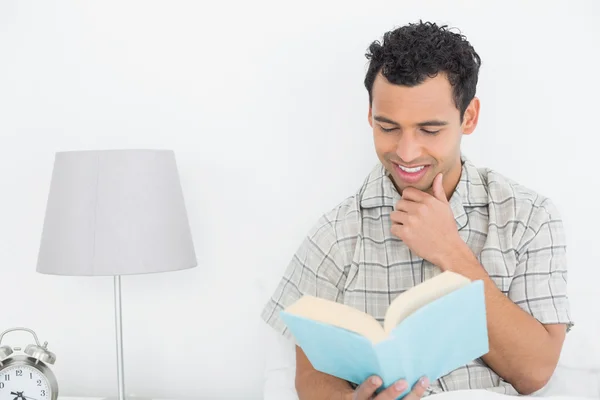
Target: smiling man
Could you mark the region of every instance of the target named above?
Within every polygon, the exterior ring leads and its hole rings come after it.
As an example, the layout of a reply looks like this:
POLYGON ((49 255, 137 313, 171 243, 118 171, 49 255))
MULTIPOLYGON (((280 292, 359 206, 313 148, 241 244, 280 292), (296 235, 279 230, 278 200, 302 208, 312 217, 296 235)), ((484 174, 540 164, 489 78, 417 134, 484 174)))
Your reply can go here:
MULTIPOLYGON (((481 104, 476 95, 480 58, 464 36, 432 23, 421 22, 404 26, 385 34, 382 42, 373 42, 367 55, 370 63, 364 82, 369 95, 368 121, 373 131, 374 145, 379 161, 356 192, 320 218, 296 252, 262 314, 264 320, 285 336, 292 337, 278 316, 279 312, 306 293, 343 303, 373 315, 381 323, 390 303, 398 294, 444 271, 449 270, 484 282, 490 349, 488 354, 433 381, 424 376, 405 399, 410 400, 445 391, 464 389, 486 389, 508 394, 530 394, 544 387, 554 372, 566 333, 572 324, 566 287, 567 277, 565 238, 561 217, 551 200, 490 169, 475 166, 461 151, 461 138, 475 132, 481 104)), ((403 379, 374 397, 381 380, 373 377, 357 387, 337 378, 316 371, 297 346, 295 386, 300 399, 394 399, 408 387, 403 379)))

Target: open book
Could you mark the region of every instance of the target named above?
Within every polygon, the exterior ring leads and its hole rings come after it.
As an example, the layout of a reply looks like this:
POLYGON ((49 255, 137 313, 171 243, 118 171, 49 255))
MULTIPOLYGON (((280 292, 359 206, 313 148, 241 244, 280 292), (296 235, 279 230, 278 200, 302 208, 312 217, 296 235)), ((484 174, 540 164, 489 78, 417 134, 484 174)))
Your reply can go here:
POLYGON ((431 382, 489 352, 483 281, 470 281, 462 275, 446 271, 402 293, 392 301, 385 315, 383 326, 372 316, 347 305, 307 295, 301 298, 280 313, 284 322, 315 369, 357 384, 361 383, 371 375, 379 375, 383 381, 382 390, 401 378, 409 381, 409 388, 401 397, 408 393, 421 376, 427 376, 431 382))

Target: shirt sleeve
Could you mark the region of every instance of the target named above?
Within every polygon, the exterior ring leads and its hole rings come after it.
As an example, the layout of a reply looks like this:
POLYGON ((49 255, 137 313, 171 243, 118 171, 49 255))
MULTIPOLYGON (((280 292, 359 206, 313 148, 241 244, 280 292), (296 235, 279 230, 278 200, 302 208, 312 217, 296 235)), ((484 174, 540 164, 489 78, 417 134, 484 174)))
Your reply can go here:
POLYGON ((289 331, 280 317, 279 312, 306 294, 338 302, 343 302, 343 289, 345 277, 342 255, 332 222, 323 216, 307 235, 293 256, 275 290, 262 310, 261 318, 278 332, 288 338, 293 339, 289 331))
POLYGON ((573 325, 567 291, 567 275, 566 241, 562 219, 554 204, 548 198, 540 204, 533 204, 531 216, 525 232, 518 246, 518 262, 508 295, 511 300, 543 324, 566 324, 569 331, 573 325))

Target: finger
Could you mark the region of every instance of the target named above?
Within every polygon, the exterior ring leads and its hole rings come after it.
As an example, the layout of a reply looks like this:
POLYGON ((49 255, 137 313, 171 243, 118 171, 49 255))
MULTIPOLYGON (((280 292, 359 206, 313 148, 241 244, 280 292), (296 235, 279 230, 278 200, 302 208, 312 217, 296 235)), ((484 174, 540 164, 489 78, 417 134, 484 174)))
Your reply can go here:
POLYGON ((396 208, 398 211, 402 211, 407 213, 411 215, 426 215, 430 206, 425 203, 421 203, 403 199, 396 204, 396 208))
POLYGON ((393 223, 400 224, 405 224, 407 221, 408 213, 404 211, 393 211, 390 215, 390 217, 393 223))
POLYGON ((429 385, 429 380, 425 377, 423 377, 414 385, 411 391, 404 399, 405 400, 412 400, 421 399, 429 385))
POLYGON ((397 399, 400 395, 408 389, 408 383, 404 380, 399 380, 389 387, 384 390, 375 397, 374 400, 393 400, 397 399))
POLYGON ((366 380, 354 391, 353 400, 366 400, 371 399, 373 395, 382 383, 382 379, 377 376, 373 376, 366 380))
POLYGON ((392 224, 390 231, 393 235, 399 238, 400 240, 405 241, 409 240, 410 236, 410 232, 408 227, 406 225, 400 224, 392 224))
POLYGON ((412 187, 408 187, 404 189, 403 189, 401 197, 404 199, 412 201, 422 203, 420 202, 424 202, 430 197, 432 197, 430 195, 422 191, 412 187))
POLYGON ((447 197, 444 190, 443 185, 443 174, 439 173, 435 178, 433 182, 433 191, 434 197, 441 201, 445 203, 448 203, 447 197))

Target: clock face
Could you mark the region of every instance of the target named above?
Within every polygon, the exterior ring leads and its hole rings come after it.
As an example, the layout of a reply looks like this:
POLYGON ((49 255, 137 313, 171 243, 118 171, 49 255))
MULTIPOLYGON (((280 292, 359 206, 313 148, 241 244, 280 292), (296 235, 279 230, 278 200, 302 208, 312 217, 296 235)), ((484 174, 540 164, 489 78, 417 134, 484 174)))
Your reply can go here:
POLYGON ((14 365, 0 371, 0 400, 50 400, 52 396, 51 387, 47 379, 40 371, 33 367, 25 365, 14 365))

